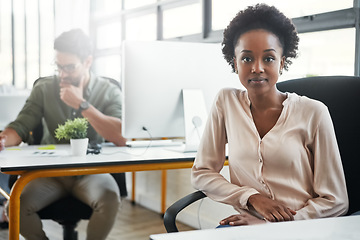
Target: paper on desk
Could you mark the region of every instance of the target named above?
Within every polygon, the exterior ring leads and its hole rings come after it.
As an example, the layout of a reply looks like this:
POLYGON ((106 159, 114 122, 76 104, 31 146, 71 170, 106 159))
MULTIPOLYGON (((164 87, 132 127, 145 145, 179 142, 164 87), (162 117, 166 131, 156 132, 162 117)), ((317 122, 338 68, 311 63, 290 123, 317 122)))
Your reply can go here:
POLYGON ((66 156, 70 156, 69 151, 63 150, 36 150, 38 151, 33 151, 31 156, 29 157, 55 157, 66 156))
POLYGON ((49 148, 42 146, 44 147, 40 147, 28 149, 24 149, 17 147, 11 147, 7 148, 3 151, 2 151, 0 156, 9 157, 14 156, 18 157, 22 157, 23 156, 28 158, 29 157, 52 157, 69 156, 70 154, 68 150, 59 150, 51 147, 47 147, 49 148))

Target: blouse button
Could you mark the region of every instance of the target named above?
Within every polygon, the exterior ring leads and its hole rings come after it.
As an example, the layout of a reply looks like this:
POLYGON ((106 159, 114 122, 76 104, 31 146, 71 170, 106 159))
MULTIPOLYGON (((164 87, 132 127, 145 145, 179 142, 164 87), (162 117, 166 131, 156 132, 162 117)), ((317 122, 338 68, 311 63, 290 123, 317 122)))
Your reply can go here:
POLYGON ((260 158, 259 161, 261 163, 264 161, 260 158))

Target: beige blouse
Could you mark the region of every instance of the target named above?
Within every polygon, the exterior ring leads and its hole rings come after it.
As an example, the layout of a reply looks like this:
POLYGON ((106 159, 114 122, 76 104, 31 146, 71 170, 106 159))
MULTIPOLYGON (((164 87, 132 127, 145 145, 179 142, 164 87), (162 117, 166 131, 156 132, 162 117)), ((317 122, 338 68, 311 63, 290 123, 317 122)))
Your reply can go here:
POLYGON ((327 108, 323 103, 292 93, 287 93, 287 98, 283 103, 283 110, 275 126, 261 139, 254 123, 250 110, 250 101, 246 91, 235 89, 224 89, 219 92, 212 108, 192 170, 192 183, 194 187, 205 192, 207 196, 216 201, 232 205, 236 210, 247 209, 247 201, 251 195, 259 193, 281 202, 297 212, 295 219, 305 219, 336 216, 345 214, 348 208, 348 199, 343 169, 331 118, 327 108), (223 167, 225 159, 225 146, 228 142, 228 154, 230 178, 230 183, 219 172, 223 167))

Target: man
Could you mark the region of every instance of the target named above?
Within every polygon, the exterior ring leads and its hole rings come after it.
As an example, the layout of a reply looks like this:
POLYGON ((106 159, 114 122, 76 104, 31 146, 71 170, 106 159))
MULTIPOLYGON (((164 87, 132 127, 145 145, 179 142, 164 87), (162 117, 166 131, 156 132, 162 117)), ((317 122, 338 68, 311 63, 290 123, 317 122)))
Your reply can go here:
MULTIPOLYGON (((86 117, 89 122, 88 137, 91 142, 101 142, 105 139, 119 146, 125 145, 125 140, 121 134, 121 90, 107 79, 95 76, 90 70, 93 61, 91 41, 80 29, 74 29, 60 35, 54 42, 55 56, 55 63, 57 67, 57 75, 38 79, 35 84, 29 97, 23 108, 14 122, 10 123, 0 135, 0 151, 7 147, 30 141, 31 137, 31 131, 43 121, 44 131, 41 144, 61 143, 54 137, 54 132, 58 125, 63 123, 68 119, 79 117, 86 117)), ((120 202, 119 189, 113 177, 109 174, 47 178, 41 178, 31 181, 23 190, 20 201, 20 233, 28 240, 37 240, 48 239, 42 229, 41 221, 36 212, 62 197, 70 193, 93 208, 93 213, 89 221, 87 231, 87 239, 101 240, 106 238, 114 223, 120 202)))

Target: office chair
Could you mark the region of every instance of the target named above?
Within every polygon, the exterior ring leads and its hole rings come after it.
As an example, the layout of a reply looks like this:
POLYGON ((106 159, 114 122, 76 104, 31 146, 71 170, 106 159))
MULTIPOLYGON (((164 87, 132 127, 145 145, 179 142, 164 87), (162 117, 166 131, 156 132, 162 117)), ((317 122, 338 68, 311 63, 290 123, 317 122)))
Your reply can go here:
MULTIPOLYGON (((60 199, 41 210, 38 213, 41 219, 46 219, 55 221, 62 225, 63 229, 63 240, 77 240, 77 232, 75 229, 77 225, 80 220, 86 220, 90 218, 92 213, 91 207, 72 196, 67 196, 61 199, 60 199)), ((112 173, 111 175, 113 176, 119 187, 120 195, 122 197, 126 197, 127 193, 125 173, 112 173)), ((41 122, 32 132, 31 141, 31 145, 40 145, 43 134, 43 126, 41 122)), ((17 175, 10 175, 9 182, 9 188, 11 189, 12 185, 14 184, 18 177, 17 175)), ((115 85, 121 89, 120 83, 113 79, 109 78, 105 78, 115 85)), ((39 81, 42 79, 39 79, 34 82, 34 86, 39 81)))
MULTIPOLYGON (((327 106, 331 115, 333 122, 345 175, 347 188, 349 199, 349 208, 346 215, 350 215, 360 210, 360 176, 359 172, 360 168, 360 163, 358 154, 358 150, 360 146, 360 125, 360 111, 357 106, 360 102, 360 77, 346 76, 323 76, 321 77, 313 77, 296 79, 277 83, 278 89, 283 92, 294 92, 300 95, 304 95, 322 102, 327 106)), ((189 205, 207 196, 202 191, 197 191, 182 198, 169 207, 166 211, 164 217, 164 224, 167 232, 177 232, 176 222, 176 217, 178 213, 189 205)))

